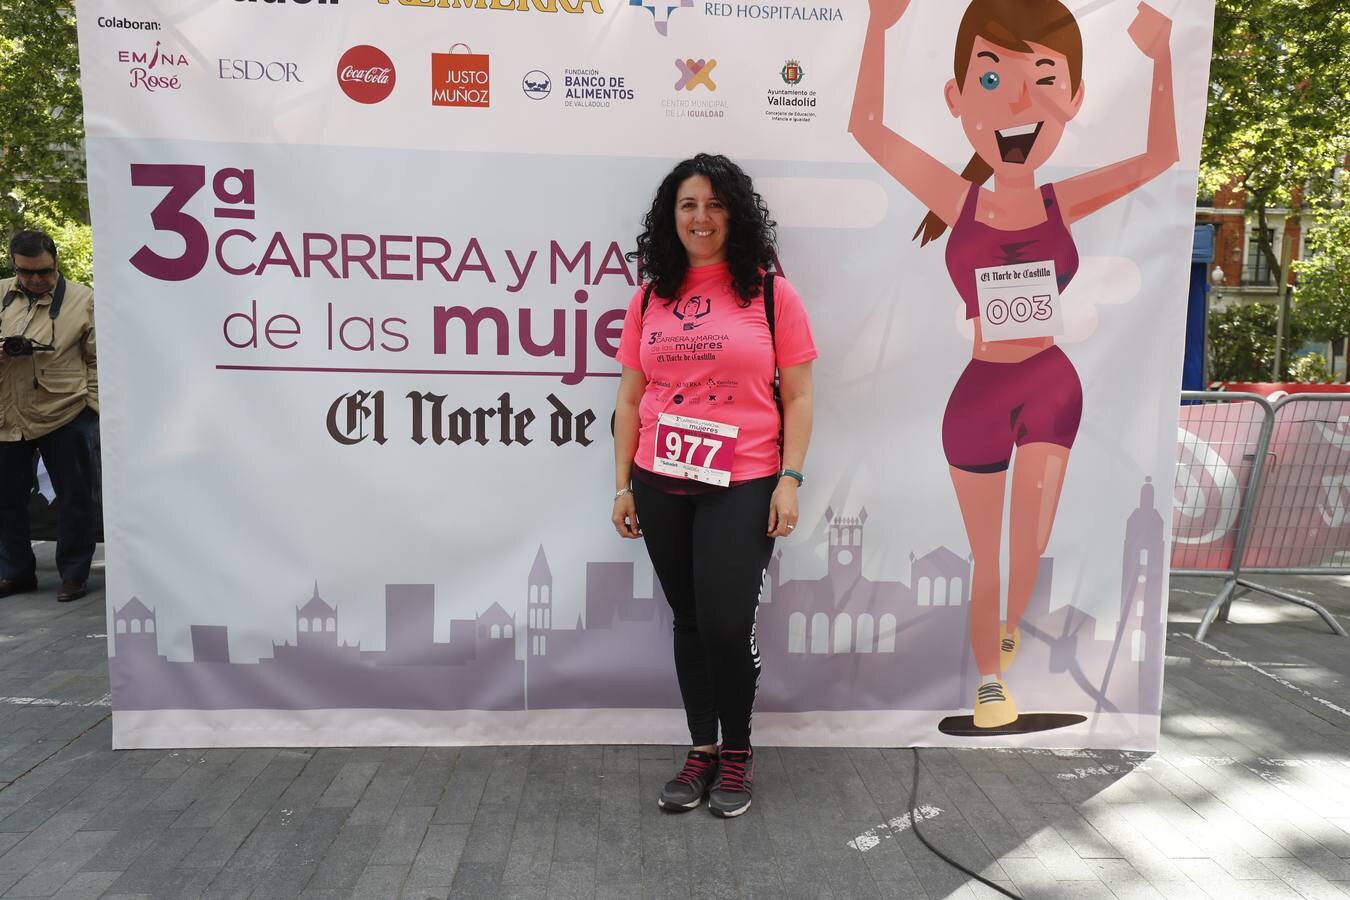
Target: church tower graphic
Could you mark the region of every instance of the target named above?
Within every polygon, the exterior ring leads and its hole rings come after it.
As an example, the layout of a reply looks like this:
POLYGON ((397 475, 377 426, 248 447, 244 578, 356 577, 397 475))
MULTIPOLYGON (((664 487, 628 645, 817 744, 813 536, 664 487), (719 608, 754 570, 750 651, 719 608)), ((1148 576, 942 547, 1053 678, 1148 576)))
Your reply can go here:
POLYGON ((828 570, 831 581, 838 586, 851 585, 861 577, 863 537, 864 526, 869 515, 864 507, 855 518, 837 517, 832 508, 826 507, 825 520, 828 530, 828 570))
POLYGON ((337 650, 337 610, 321 598, 316 580, 312 596, 304 606, 297 608, 296 615, 297 646, 317 650, 337 650))
POLYGON ((542 545, 540 545, 528 577, 528 596, 527 619, 528 655, 533 656, 544 656, 547 652, 548 633, 552 628, 552 598, 553 586, 552 575, 542 545))

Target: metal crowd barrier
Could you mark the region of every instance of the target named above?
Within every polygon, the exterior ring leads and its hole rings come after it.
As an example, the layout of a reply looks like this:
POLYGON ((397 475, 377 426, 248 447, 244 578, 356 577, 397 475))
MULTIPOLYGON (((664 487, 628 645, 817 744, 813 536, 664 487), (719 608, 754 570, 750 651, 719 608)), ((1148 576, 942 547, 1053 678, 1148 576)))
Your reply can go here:
POLYGON ((1225 582, 1204 613, 1195 637, 1202 641, 1216 619, 1226 621, 1231 602, 1251 590, 1314 610, 1337 635, 1349 636, 1339 621, 1322 606, 1310 599, 1251 580, 1254 575, 1350 575, 1350 394, 1291 394, 1273 403, 1260 395, 1222 392, 1182 392, 1173 528, 1172 574, 1221 577, 1225 582))

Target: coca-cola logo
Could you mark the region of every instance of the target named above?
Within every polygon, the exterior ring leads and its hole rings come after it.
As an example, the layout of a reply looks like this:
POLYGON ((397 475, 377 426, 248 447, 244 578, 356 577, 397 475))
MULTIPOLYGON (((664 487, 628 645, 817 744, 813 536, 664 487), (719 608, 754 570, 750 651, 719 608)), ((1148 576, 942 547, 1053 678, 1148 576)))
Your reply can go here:
POLYGON ((381 50, 369 45, 359 45, 347 50, 339 60, 336 73, 339 85, 349 98, 357 102, 368 104, 378 103, 387 98, 394 88, 396 81, 396 74, 391 58, 381 50))

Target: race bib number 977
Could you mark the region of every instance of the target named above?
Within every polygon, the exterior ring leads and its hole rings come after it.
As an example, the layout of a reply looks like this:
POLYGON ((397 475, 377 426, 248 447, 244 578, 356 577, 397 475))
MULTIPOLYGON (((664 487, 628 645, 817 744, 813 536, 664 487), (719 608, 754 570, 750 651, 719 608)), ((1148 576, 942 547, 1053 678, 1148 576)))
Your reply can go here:
POLYGON ((674 477, 686 478, 721 486, 729 485, 739 427, 711 421, 662 413, 658 417, 654 465, 652 471, 674 477))

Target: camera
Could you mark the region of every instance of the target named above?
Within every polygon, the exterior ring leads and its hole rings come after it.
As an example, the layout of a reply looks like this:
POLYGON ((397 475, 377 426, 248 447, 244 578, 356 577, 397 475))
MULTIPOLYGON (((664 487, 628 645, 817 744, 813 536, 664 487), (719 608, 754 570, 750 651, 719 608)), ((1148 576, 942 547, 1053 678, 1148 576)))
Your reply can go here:
POLYGON ((14 335, 3 339, 0 345, 5 355, 13 357, 32 355, 37 350, 52 349, 44 344, 38 343, 23 335, 14 335))

